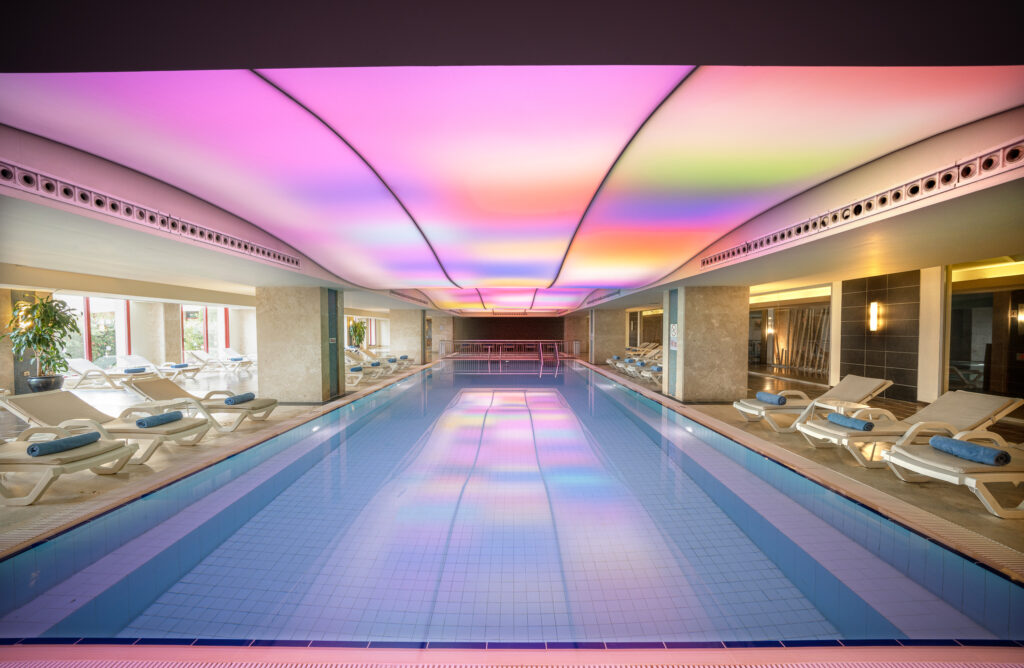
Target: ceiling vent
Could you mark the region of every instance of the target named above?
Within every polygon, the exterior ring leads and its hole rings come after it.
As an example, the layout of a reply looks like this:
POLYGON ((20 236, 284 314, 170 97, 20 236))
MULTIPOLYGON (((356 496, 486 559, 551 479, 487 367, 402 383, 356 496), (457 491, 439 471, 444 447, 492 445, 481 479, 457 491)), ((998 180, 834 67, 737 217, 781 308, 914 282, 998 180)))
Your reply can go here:
POLYGON ((256 243, 251 241, 217 231, 160 211, 76 184, 64 181, 0 158, 0 185, 6 186, 85 209, 106 214, 124 221, 129 221, 152 231, 158 231, 171 236, 187 238, 200 243, 272 263, 295 268, 301 267, 299 258, 256 243))
POLYGON ((756 256, 781 246, 821 232, 914 202, 951 189, 1024 166, 1024 140, 1018 139, 998 149, 988 151, 877 193, 869 197, 848 203, 779 230, 700 258, 701 269, 709 269, 756 256))

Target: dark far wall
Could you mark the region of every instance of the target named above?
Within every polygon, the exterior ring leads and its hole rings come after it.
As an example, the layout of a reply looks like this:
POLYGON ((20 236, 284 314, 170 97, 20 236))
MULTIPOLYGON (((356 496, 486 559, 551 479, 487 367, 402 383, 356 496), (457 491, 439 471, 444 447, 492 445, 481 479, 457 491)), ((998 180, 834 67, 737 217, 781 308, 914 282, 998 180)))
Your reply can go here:
POLYGON ((455 317, 454 322, 454 339, 459 340, 495 339, 506 340, 560 340, 564 338, 565 329, 564 318, 534 317, 506 318, 498 317, 476 318, 465 318, 455 317))

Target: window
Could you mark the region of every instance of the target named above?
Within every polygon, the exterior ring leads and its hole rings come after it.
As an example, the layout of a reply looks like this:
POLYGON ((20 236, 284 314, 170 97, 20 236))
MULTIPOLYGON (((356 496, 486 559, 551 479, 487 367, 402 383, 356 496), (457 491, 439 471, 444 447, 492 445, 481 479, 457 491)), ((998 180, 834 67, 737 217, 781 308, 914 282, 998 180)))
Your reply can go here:
POLYGON ((183 347, 184 351, 192 351, 217 352, 230 346, 229 330, 227 325, 228 313, 228 308, 197 306, 199 305, 182 305, 182 327, 183 347))
POLYGON ((89 359, 102 368, 116 367, 118 355, 131 355, 129 312, 129 304, 126 300, 59 294, 55 297, 64 301, 75 310, 81 334, 72 337, 67 348, 68 356, 89 359))

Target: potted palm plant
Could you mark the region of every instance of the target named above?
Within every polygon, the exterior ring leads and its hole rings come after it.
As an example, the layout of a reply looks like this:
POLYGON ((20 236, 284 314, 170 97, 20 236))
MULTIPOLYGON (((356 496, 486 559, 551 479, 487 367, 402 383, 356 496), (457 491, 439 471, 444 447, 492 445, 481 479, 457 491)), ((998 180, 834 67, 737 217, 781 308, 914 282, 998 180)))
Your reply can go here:
POLYGON ((20 362, 27 351, 31 351, 37 374, 27 379, 30 389, 35 392, 62 388, 64 378, 61 374, 69 369, 64 350, 70 335, 80 332, 73 310, 62 300, 53 300, 50 295, 31 301, 20 301, 16 303, 7 330, 0 338, 10 338, 13 353, 20 362))
POLYGON ((348 330, 350 345, 357 348, 361 347, 366 335, 366 322, 357 320, 350 323, 348 330))

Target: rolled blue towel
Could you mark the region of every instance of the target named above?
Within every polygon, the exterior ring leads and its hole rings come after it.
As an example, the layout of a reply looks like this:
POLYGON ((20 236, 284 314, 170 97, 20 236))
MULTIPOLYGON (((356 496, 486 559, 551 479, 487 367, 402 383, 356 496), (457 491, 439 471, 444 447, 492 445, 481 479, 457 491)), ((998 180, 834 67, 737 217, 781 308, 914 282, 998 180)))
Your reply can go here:
POLYGON ((99 432, 93 431, 72 436, 43 442, 37 442, 30 445, 27 449, 27 454, 34 457, 43 456, 69 450, 89 444, 99 440, 101 436, 99 432))
POLYGON ((131 374, 144 373, 147 369, 144 367, 132 367, 130 368, 125 368, 123 373, 131 374))
POLYGON ((369 365, 372 367, 377 367, 381 366, 381 363, 379 362, 373 362, 369 365))
POLYGON ((661 372, 663 369, 661 365, 656 365, 651 368, 652 371, 657 372, 661 372))
POLYGON ((169 365, 171 369, 172 368, 176 369, 187 368, 189 365, 186 363, 180 363, 178 364, 173 364, 169 365))
POLYGON ((828 421, 843 427, 860 431, 872 431, 874 426, 872 422, 851 417, 832 412, 828 414, 827 419, 828 421))
POLYGON ((408 355, 402 355, 398 358, 401 360, 406 360, 409 358, 408 355))
POLYGON ((646 361, 640 360, 642 361, 637 362, 637 366, 643 367, 647 365, 646 361))
POLYGON ((632 363, 635 361, 634 358, 628 358, 624 361, 627 363, 632 363))
POLYGON ((766 392, 757 392, 755 396, 757 400, 767 403, 781 406, 786 404, 787 398, 784 396, 766 392))
POLYGON ((230 357, 229 360, 235 362, 244 361, 244 359, 246 358, 238 356, 240 357, 230 357))
POLYGON ((397 362, 397 358, 396 358, 390 357, 392 358, 387 358, 387 361, 390 363, 395 363, 397 362))
POLYGON ((362 366, 354 366, 350 368, 350 372, 360 372, 364 369, 363 368, 362 366))
POLYGON ((931 447, 963 459, 994 466, 1005 466, 1011 462, 1011 456, 1007 451, 971 442, 959 440, 934 434, 929 440, 931 447))
POLYGON ((255 394, 251 392, 230 396, 225 399, 224 403, 228 405, 235 405, 251 401, 255 399, 255 394))
POLYGON ((620 356, 616 355, 613 355, 612 359, 615 360, 619 360, 621 359, 620 356))
POLYGON ((171 411, 162 414, 147 416, 136 420, 137 427, 142 428, 149 428, 158 426, 183 419, 183 415, 181 411, 171 411))

